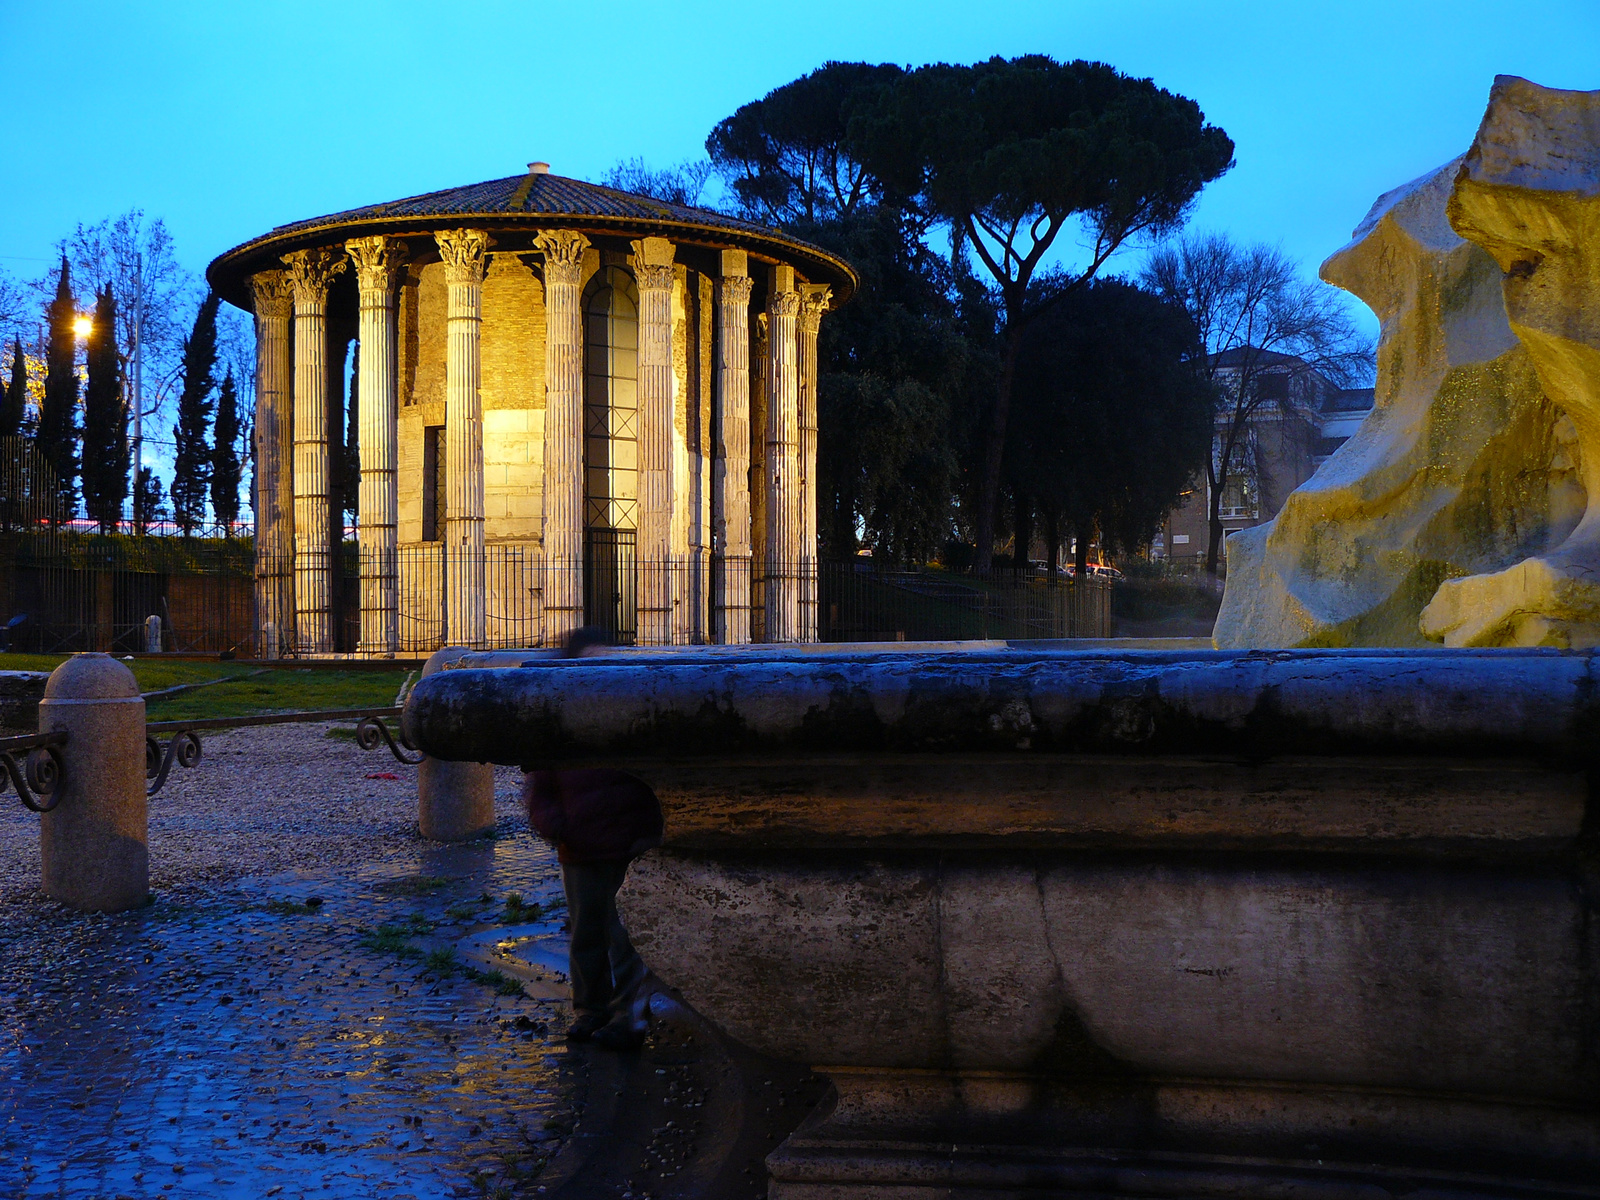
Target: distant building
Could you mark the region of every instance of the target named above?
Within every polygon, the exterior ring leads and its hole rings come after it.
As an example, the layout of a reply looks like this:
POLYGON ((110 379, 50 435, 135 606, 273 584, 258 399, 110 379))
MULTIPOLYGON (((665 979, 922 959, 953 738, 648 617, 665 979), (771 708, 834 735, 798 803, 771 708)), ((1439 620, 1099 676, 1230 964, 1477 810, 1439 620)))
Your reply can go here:
MULTIPOLYGON (((1341 389, 1300 357, 1262 351, 1255 382, 1261 400, 1233 454, 1220 509, 1225 535, 1269 521, 1277 514, 1289 494, 1307 480, 1355 431, 1374 405, 1373 388, 1341 389)), ((1167 517, 1151 548, 1151 557, 1202 562, 1208 547, 1211 494, 1205 470, 1197 469, 1193 488, 1167 517)), ((1219 381, 1236 395, 1243 351, 1228 351, 1216 358, 1219 381)), ((1234 407, 1230 403, 1218 416, 1211 453, 1219 458, 1234 407)))

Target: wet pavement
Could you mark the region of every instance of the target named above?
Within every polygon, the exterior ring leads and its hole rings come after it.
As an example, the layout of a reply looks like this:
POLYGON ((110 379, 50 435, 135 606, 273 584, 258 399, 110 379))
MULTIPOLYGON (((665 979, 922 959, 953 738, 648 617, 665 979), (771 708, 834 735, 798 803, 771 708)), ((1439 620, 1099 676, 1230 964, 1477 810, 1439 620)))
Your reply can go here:
POLYGON ((766 1194, 765 1157, 821 1098, 826 1086, 801 1069, 765 1061, 729 1041, 665 990, 652 999, 652 1031, 639 1055, 567 1046, 564 913, 555 855, 529 833, 515 800, 516 773, 497 770, 497 837, 450 847, 421 841, 415 830, 415 770, 360 753, 319 727, 265 728, 210 739, 202 765, 172 781, 151 807, 153 904, 132 914, 77 914, 38 893, 37 820, 0 795, 0 1200, 279 1197, 532 1197, 538 1200, 754 1200, 766 1194))
MULTIPOLYGON (((560 1036, 567 1016, 555 975, 543 1001, 449 953, 454 937, 494 932, 510 892, 555 910, 540 939, 559 948, 559 888, 553 856, 525 836, 456 848, 427 847, 371 870, 301 872, 242 883, 199 900, 162 900, 135 914, 84 916, 44 903, 25 920, 10 914, 0 934, 0 1194, 9 1197, 360 1195, 407 1197, 520 1195, 572 1130, 571 1064, 560 1036)), ((518 935, 531 935, 527 908, 520 908, 518 935)))

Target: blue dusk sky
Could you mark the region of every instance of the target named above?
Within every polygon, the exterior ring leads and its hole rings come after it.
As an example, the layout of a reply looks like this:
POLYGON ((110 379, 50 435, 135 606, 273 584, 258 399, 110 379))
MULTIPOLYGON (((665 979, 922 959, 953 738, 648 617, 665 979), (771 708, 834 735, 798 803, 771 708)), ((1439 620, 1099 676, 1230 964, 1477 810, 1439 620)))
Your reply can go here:
POLYGON ((1469 145, 1495 73, 1519 74, 1556 88, 1600 88, 1600 0, 1298 3, 1207 0, 1033 0, 750 3, 439 3, 258 0, 254 3, 0 0, 0 112, 5 168, 0 175, 0 269, 23 279, 39 275, 58 240, 75 226, 137 207, 166 220, 185 266, 198 271, 216 254, 281 222, 517 172, 531 159, 548 159, 556 173, 594 179, 623 157, 665 165, 701 156, 707 130, 738 106, 832 59, 923 63, 1036 53, 1101 60, 1193 98, 1236 142, 1237 168, 1205 191, 1192 225, 1281 245, 1310 269, 1342 244, 1377 195, 1446 161, 1469 145))

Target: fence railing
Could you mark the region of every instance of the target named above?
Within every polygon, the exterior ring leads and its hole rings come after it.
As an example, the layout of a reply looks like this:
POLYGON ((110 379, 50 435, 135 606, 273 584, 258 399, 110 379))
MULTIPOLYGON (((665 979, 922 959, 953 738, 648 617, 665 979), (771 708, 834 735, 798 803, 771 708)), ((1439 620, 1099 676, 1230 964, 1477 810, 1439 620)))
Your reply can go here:
POLYGON ((327 653, 367 656, 389 653, 385 647, 363 643, 363 606, 370 630, 382 628, 384 595, 394 596, 395 654, 419 657, 450 643, 493 649, 549 646, 574 623, 602 626, 621 644, 709 644, 745 638, 755 642, 1073 638, 1110 636, 1112 581, 1001 571, 982 578, 934 569, 887 569, 861 560, 840 563, 725 561, 699 550, 667 562, 639 561, 628 544, 592 543, 581 562, 549 563, 534 545, 490 545, 479 555, 462 555, 437 543, 404 547, 383 561, 346 544, 323 580, 308 579, 304 561, 253 556, 249 545, 146 547, 135 539, 90 541, 50 555, 0 538, 0 627, 12 622, 9 648, 48 653, 84 650, 143 652, 153 616, 157 616, 161 650, 259 657, 272 651, 291 657, 327 653), (296 640, 295 596, 314 587, 327 595, 327 641, 316 647, 296 640), (464 595, 481 592, 481 605, 451 603, 452 588, 464 595))

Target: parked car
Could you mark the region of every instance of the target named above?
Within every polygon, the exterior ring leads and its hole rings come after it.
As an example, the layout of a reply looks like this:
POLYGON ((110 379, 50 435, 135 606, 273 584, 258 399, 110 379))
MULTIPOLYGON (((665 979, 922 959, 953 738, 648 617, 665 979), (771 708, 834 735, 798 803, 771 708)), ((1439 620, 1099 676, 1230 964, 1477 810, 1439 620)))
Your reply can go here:
MULTIPOLYGON (((1097 563, 1089 563, 1086 567, 1087 575, 1105 578, 1115 581, 1124 581, 1126 576, 1118 569, 1108 565, 1097 563)), ((1076 564, 1070 564, 1063 567, 1065 574, 1069 577, 1076 577, 1076 564)))

